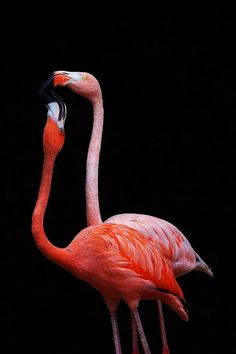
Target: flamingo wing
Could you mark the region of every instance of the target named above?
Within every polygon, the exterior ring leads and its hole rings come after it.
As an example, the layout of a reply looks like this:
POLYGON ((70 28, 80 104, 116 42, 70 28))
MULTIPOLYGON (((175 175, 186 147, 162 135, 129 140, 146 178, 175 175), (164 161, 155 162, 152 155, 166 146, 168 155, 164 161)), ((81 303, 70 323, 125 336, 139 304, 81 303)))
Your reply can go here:
MULTIPOLYGON (((122 281, 122 287, 125 287, 125 282, 129 277, 129 284, 136 282, 141 283, 147 281, 153 289, 157 288, 162 291, 170 293, 183 299, 183 293, 177 282, 169 264, 159 251, 152 240, 148 240, 146 237, 136 230, 125 225, 111 224, 107 223, 88 227, 78 234, 67 248, 71 252, 80 255, 78 261, 81 265, 83 258, 83 268, 85 272, 94 272, 94 275, 89 274, 89 279, 84 279, 90 282, 91 278, 96 279, 96 281, 103 281, 104 287, 108 284, 115 284, 119 286, 119 281, 122 281)), ((85 276, 79 274, 80 278, 85 276)))
POLYGON ((212 273, 209 267, 200 257, 193 248, 188 240, 179 229, 172 224, 162 219, 150 215, 130 213, 116 214, 105 221, 106 222, 124 224, 135 229, 145 235, 148 240, 152 240, 161 253, 170 263, 175 276, 181 276, 195 269, 206 273, 212 276, 212 273))

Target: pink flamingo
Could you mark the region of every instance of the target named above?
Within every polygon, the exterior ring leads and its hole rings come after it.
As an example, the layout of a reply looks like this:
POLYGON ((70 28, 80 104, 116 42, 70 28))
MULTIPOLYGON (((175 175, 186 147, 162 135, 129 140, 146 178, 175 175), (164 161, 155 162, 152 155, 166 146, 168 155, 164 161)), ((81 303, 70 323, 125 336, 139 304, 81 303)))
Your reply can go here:
POLYGON ((36 244, 41 253, 51 261, 70 272, 76 277, 85 281, 100 292, 110 313, 115 350, 116 354, 121 354, 121 349, 116 314, 116 310, 121 299, 129 306, 137 326, 144 353, 151 354, 147 343, 138 312, 138 305, 141 299, 159 299, 164 302, 180 315, 182 319, 187 320, 187 316, 182 303, 184 299, 183 294, 168 263, 158 250, 153 242, 136 230, 124 225, 112 223, 103 223, 87 227, 81 230, 72 240, 69 245, 63 248, 57 247, 48 240, 44 228, 44 217, 49 197, 55 160, 64 145, 65 134, 64 128, 66 113, 63 101, 51 91, 52 98, 46 93, 48 113, 43 135, 43 143, 44 157, 41 181, 37 199, 32 218, 32 233, 36 244))
MULTIPOLYGON (((86 202, 87 224, 90 225, 98 224, 102 222, 99 205, 98 182, 98 175, 99 159, 103 127, 103 117, 104 113, 101 86, 95 77, 89 73, 81 72, 55 71, 53 75, 53 80, 54 86, 66 86, 77 94, 85 97, 91 101, 94 113, 92 133, 87 156, 86 179, 86 202)), ((182 276, 187 273, 193 270, 204 272, 211 276, 214 275, 209 267, 201 258, 192 247, 188 240, 177 227, 162 219, 150 215, 130 213, 123 213, 111 217, 104 222, 120 224, 124 224, 137 230, 154 242, 156 246, 169 262, 176 277, 182 276)), ((163 350, 161 354, 169 354, 169 350, 166 335, 162 305, 160 300, 157 300, 163 350)), ((132 331, 134 340, 133 347, 134 352, 138 350, 137 345, 134 324, 132 320, 132 331)))

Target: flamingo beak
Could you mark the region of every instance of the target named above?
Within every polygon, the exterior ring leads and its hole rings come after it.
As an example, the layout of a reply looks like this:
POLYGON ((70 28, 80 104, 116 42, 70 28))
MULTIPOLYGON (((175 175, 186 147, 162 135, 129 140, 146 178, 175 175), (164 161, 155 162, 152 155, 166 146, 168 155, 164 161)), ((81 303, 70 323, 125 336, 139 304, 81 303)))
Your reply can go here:
POLYGON ((70 82, 71 81, 71 77, 70 77, 68 72, 62 71, 55 71, 50 76, 42 85, 39 91, 40 94, 44 94, 45 92, 45 91, 49 90, 58 85, 63 86, 70 82))
POLYGON ((53 74, 53 79, 52 79, 54 87, 57 86, 64 86, 71 82, 72 78, 70 75, 70 73, 65 71, 55 71, 53 74))
POLYGON ((78 72, 58 71, 54 71, 50 77, 44 82, 39 91, 40 94, 44 95, 46 92, 54 87, 59 86, 65 86, 69 84, 72 84, 78 81, 85 80, 87 79, 87 77, 78 72))
MULTIPOLYGON (((58 123, 57 124, 61 131, 64 131, 64 126, 67 113, 67 111, 66 106, 64 102, 53 90, 53 86, 55 86, 54 81, 55 75, 56 77, 56 72, 54 72, 42 85, 39 90, 39 93, 43 98, 45 102, 48 109, 48 113, 52 118, 54 120, 58 123), (57 111, 54 110, 57 109, 57 111)), ((66 79, 70 81, 70 78, 66 79)), ((60 77, 63 76, 61 73, 60 77)))

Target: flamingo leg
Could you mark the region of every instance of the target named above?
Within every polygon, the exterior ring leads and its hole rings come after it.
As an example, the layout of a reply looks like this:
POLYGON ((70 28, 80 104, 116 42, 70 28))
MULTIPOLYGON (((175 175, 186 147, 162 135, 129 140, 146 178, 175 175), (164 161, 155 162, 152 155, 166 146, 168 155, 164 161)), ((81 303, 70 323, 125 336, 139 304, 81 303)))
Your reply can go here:
POLYGON ((132 337, 132 354, 139 354, 139 350, 138 335, 137 327, 135 319, 133 314, 131 310, 131 321, 132 337))
POLYGON ((159 319, 161 335, 162 347, 162 354, 167 354, 171 353, 169 351, 167 340, 165 327, 163 311, 162 304, 160 300, 157 300, 157 304, 159 315, 159 319))
POLYGON ((116 311, 110 311, 111 324, 112 324, 113 337, 115 349, 115 353, 118 354, 122 354, 121 346, 120 342, 120 338, 118 326, 116 311))
POLYGON ((139 335, 142 345, 144 353, 145 354, 151 354, 151 352, 148 345, 145 334, 143 328, 138 311, 137 309, 136 309, 132 311, 132 313, 134 317, 138 331, 139 335))

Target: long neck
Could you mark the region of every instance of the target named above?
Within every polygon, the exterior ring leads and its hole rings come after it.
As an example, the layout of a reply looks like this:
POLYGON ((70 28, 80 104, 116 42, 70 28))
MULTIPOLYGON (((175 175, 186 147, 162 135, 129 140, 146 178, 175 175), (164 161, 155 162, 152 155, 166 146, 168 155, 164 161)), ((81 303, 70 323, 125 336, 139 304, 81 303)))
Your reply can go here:
POLYGON ((86 173, 86 204, 87 224, 92 225, 102 223, 99 204, 98 180, 99 160, 101 145, 103 126, 103 105, 102 94, 99 94, 93 102, 93 112, 94 116, 93 121, 93 127, 88 152, 87 158, 86 173))
POLYGON ((61 266, 66 266, 69 252, 62 248, 59 248, 53 245, 47 238, 44 229, 44 216, 50 192, 53 169, 54 164, 56 156, 51 154, 49 155, 46 153, 44 156, 44 160, 42 174, 41 182, 38 195, 37 201, 33 212, 32 219, 32 233, 36 244, 39 249, 47 258, 61 266))

